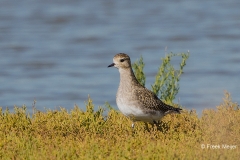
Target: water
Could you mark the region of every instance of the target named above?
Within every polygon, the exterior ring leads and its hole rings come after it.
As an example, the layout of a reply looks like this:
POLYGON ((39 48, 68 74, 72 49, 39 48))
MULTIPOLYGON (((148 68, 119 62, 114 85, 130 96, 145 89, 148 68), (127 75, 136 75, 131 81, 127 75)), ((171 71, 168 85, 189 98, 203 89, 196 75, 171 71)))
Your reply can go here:
MULTIPOLYGON (((221 103, 225 90, 230 92, 234 102, 240 103, 240 87, 239 83, 240 77, 240 3, 236 0, 226 1, 222 0, 208 1, 153 1, 149 2, 139 1, 80 1, 73 0, 69 1, 4 1, 0 2, 0 84, 0 106, 12 109, 14 105, 20 106, 24 104, 31 108, 33 100, 37 100, 36 106, 40 111, 46 108, 54 109, 61 105, 69 110, 76 104, 83 108, 85 107, 84 103, 90 95, 94 102, 95 106, 103 105, 107 101, 116 108, 115 97, 119 81, 119 74, 117 70, 112 68, 107 68, 116 53, 123 52, 129 54, 133 62, 142 55, 145 63, 145 70, 147 78, 146 87, 150 88, 150 86, 154 81, 154 77, 161 62, 160 58, 170 52, 177 53, 190 51, 190 56, 180 82, 180 90, 175 101, 189 109, 196 109, 199 114, 205 108, 214 108, 221 103)), ((173 61, 176 67, 179 62, 179 58, 173 61)))

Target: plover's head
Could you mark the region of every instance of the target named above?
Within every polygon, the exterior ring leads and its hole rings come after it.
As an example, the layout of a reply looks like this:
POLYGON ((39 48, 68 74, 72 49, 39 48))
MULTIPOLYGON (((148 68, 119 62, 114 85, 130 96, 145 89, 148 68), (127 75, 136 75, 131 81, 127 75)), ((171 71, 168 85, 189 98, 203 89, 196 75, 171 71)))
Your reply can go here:
POLYGON ((113 59, 113 63, 108 66, 109 67, 115 67, 119 69, 120 68, 124 69, 129 68, 131 68, 131 63, 130 58, 127 54, 123 53, 118 53, 120 54, 116 54, 113 59))

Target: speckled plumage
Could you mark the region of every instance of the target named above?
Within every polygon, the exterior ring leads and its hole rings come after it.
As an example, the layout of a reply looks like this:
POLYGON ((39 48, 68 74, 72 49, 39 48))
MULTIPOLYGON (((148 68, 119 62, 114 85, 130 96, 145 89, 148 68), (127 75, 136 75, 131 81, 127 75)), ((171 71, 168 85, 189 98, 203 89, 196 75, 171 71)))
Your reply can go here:
POLYGON ((120 110, 125 116, 129 117, 134 121, 141 121, 153 123, 161 119, 166 114, 175 112, 176 113, 180 113, 181 108, 175 108, 162 102, 154 93, 141 85, 137 80, 132 70, 130 57, 127 54, 121 53, 115 55, 113 59, 113 63, 107 67, 117 67, 120 73, 120 82, 116 97, 116 102, 120 110))

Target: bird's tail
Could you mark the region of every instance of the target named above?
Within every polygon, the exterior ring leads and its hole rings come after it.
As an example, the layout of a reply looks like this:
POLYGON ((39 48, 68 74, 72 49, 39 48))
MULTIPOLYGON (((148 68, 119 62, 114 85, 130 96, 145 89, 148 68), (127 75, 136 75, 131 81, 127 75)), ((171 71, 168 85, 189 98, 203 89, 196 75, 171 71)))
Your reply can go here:
POLYGON ((168 105, 169 110, 166 112, 164 113, 167 114, 172 113, 176 113, 180 114, 182 109, 180 108, 176 108, 172 106, 168 105))
POLYGON ((180 114, 182 109, 180 108, 174 108, 174 111, 179 114, 180 114))

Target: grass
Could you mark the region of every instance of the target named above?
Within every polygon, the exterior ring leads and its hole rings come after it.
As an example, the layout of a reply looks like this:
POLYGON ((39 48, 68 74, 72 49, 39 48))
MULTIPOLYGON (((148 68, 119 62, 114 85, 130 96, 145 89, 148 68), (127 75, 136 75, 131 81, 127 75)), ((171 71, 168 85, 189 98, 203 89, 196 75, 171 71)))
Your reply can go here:
POLYGON ((149 125, 149 130, 146 129, 144 124, 140 122, 136 123, 135 129, 131 129, 131 121, 120 113, 112 108, 108 104, 108 109, 99 108, 95 108, 90 97, 86 103, 86 110, 84 111, 77 106, 69 111, 63 108, 56 110, 47 110, 43 112, 35 110, 31 117, 28 113, 26 106, 20 107, 15 107, 15 111, 11 113, 6 109, 4 112, 0 107, 0 159, 102 159, 239 159, 240 155, 240 112, 238 104, 232 102, 230 94, 226 92, 222 103, 215 109, 205 109, 200 117, 192 110, 184 110, 182 114, 167 115, 158 126, 153 126, 149 125), (222 145, 231 145, 232 148, 224 149, 222 145), (108 110, 107 115, 103 114, 104 110, 108 110), (203 145, 207 148, 202 149, 203 145))

